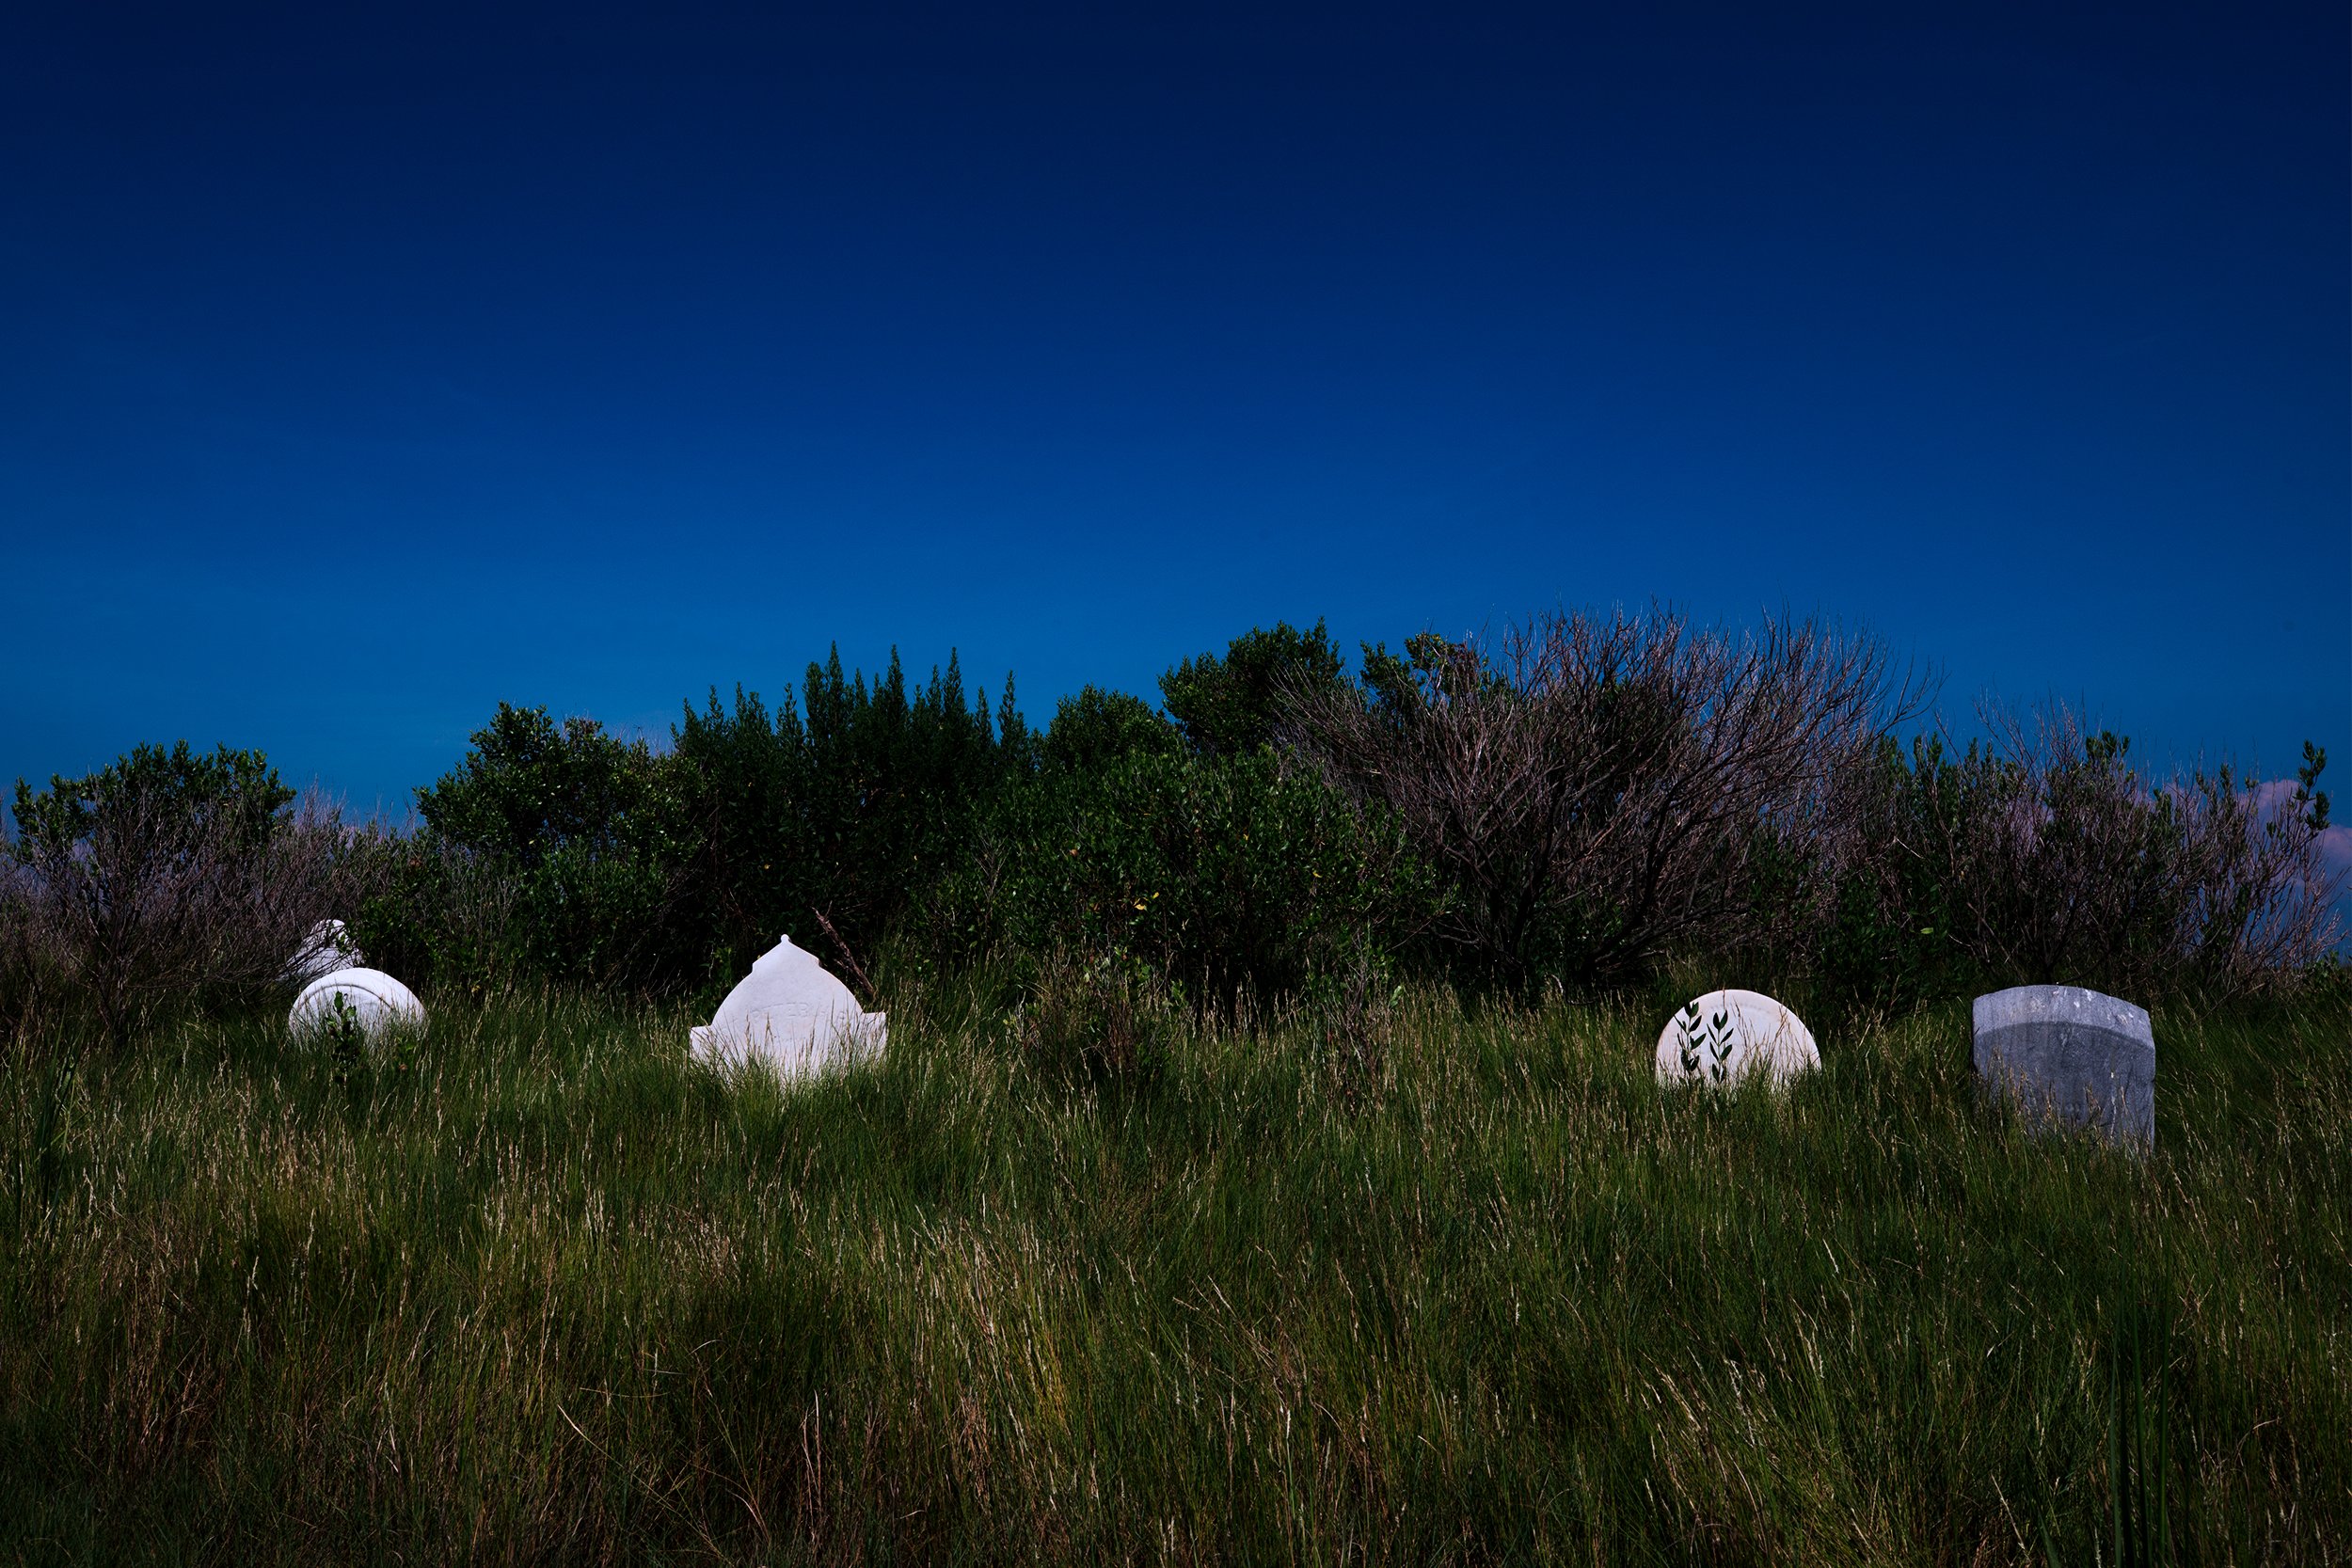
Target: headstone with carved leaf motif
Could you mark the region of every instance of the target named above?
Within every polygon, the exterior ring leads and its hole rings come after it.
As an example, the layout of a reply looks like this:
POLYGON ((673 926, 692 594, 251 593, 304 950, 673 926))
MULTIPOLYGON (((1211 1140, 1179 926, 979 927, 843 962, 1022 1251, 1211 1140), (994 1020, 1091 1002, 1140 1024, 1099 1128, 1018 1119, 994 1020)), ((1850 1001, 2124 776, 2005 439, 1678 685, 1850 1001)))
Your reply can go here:
POLYGON ((1669 1020, 1657 1044, 1656 1071, 1661 1084, 1697 1083, 1724 1087, 1759 1071, 1776 1085, 1820 1067, 1820 1054, 1812 1034, 1793 1012, 1771 997, 1747 990, 1722 990, 1695 998, 1669 1020))

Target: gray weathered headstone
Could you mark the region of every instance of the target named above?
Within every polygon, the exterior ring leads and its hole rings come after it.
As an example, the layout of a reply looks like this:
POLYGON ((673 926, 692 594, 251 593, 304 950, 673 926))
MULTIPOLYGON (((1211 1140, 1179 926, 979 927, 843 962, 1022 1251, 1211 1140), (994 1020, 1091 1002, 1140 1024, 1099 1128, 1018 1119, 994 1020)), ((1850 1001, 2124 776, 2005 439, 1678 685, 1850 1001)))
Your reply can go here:
POLYGON ((2067 1126, 2092 1128, 2113 1142, 2132 1139, 2153 1147, 2155 1052, 2149 1014, 2144 1008, 2095 991, 2069 986, 2026 986, 1978 997, 1974 1004, 1974 1067, 1980 1079, 2012 1098, 2028 1116, 2054 1117, 2067 1126))

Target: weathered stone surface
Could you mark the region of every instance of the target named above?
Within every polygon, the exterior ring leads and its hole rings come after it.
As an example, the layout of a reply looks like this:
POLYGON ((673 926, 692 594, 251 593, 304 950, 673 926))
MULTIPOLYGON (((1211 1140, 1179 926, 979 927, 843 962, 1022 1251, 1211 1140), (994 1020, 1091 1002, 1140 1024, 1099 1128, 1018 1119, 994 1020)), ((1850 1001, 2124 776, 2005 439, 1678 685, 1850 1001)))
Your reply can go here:
POLYGON ((2148 1011, 2128 1002, 2074 986, 2027 986, 1979 996, 1974 1002, 1974 1068, 1981 1080, 2014 1100, 2027 1115, 2095 1131, 2113 1141, 2129 1139, 2152 1146, 2154 1135, 2155 1048, 2148 1011))
POLYGON ((1744 990, 1722 990, 1697 998, 1670 1019, 1657 1044, 1656 1071, 1661 1083, 1702 1083, 1726 1085, 1752 1072, 1764 1071, 1776 1085, 1820 1066, 1819 1049, 1809 1030, 1789 1009, 1765 994, 1744 990))
POLYGON ((365 968, 341 969, 312 980, 299 994, 289 1015, 289 1029, 298 1037, 331 1027, 338 1015, 353 1019, 370 1042, 378 1041, 395 1026, 421 1032, 427 1020, 420 1000, 403 983, 383 972, 365 968))
POLYGON ((315 925, 289 963, 285 972, 286 979, 306 983, 344 969, 364 966, 365 958, 350 937, 344 921, 330 918, 315 925))
POLYGON ((846 986, 824 969, 815 956, 794 946, 787 937, 755 962, 753 972, 723 999, 710 1025, 691 1030, 691 1045, 693 1055, 715 1062, 765 1062, 788 1078, 878 1054, 886 1044, 886 1014, 863 1012, 846 986))

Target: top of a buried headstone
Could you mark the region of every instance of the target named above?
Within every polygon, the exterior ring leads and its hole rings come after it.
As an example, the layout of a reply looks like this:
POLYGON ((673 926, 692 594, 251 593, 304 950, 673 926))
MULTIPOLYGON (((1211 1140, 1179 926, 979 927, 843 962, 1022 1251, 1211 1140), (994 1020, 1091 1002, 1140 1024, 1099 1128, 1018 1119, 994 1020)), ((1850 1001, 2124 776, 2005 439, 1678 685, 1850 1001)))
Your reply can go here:
POLYGON ((1744 990, 1722 990, 1698 997, 1671 1018, 1658 1041, 1656 1073, 1661 1083, 1731 1084, 1751 1073, 1763 1072, 1775 1085, 1820 1067, 1819 1049, 1811 1033, 1790 1009, 1765 994, 1744 990))
POLYGON ((365 958, 350 937, 344 921, 329 918, 315 924, 287 965, 285 978, 304 984, 341 970, 365 966, 365 958))
POLYGON ((811 954, 795 946, 787 937, 755 962, 751 974, 728 993, 708 1025, 693 1029, 691 1037, 691 1053, 708 1060, 765 1061, 787 1076, 819 1071, 829 1066, 878 1053, 886 1043, 886 1014, 863 1012, 849 989, 811 954))
POLYGON ((2150 1016, 2144 1008, 2104 993, 2071 986, 2024 986, 1977 997, 1973 1006, 1975 1069, 1980 1077, 2007 1092, 2030 1113, 2046 1114, 2070 1126, 2090 1127, 2112 1139, 2131 1138, 2153 1144, 2155 1053, 2150 1016))

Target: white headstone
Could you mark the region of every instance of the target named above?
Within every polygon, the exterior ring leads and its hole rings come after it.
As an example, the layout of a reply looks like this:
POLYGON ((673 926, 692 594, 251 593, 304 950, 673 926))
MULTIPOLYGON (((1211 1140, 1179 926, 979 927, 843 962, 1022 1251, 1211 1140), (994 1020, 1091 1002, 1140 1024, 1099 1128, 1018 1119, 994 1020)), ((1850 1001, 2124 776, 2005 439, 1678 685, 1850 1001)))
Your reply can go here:
POLYGON ((691 1048, 694 1056, 715 1062, 765 1062, 786 1078, 819 1071, 830 1066, 877 1055, 886 1044, 886 1014, 863 1012, 848 988, 809 953, 794 946, 787 937, 755 962, 753 972, 724 998, 709 1025, 691 1030, 691 1048))
POLYGON ((289 1029, 298 1037, 331 1027, 340 1017, 353 1020, 370 1043, 377 1042, 394 1026, 422 1032, 426 1015, 418 998, 401 982, 383 972, 365 968, 347 968, 318 977, 304 987, 289 1015, 289 1029))
POLYGON ((362 966, 366 960, 350 938, 344 921, 330 918, 315 925, 287 965, 285 978, 305 983, 343 969, 362 966))
POLYGON ((1810 1032, 1791 1011, 1769 996, 1746 990, 1723 990, 1697 998, 1671 1018, 1660 1038, 1656 1054, 1656 1072, 1661 1083, 1730 1084, 1751 1072, 1763 1071, 1775 1085, 1820 1067, 1819 1049, 1810 1032))

